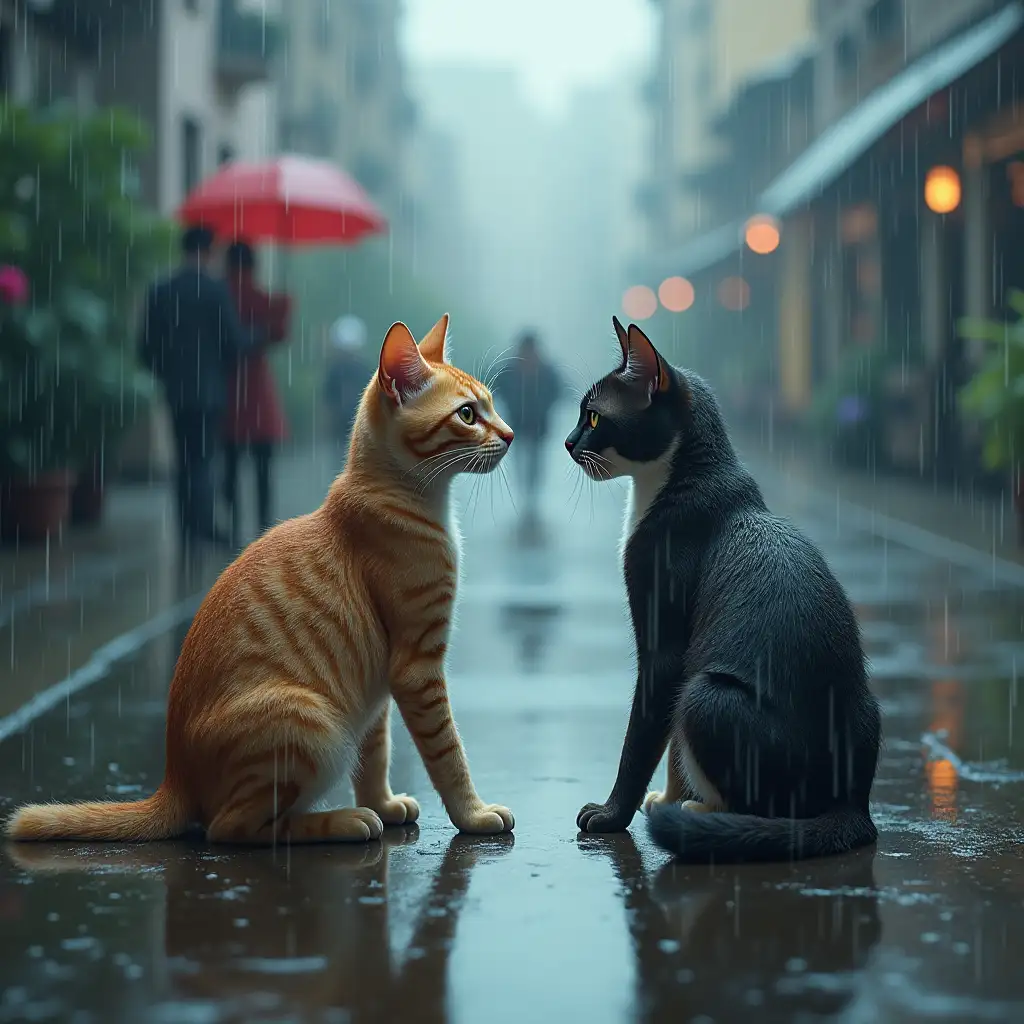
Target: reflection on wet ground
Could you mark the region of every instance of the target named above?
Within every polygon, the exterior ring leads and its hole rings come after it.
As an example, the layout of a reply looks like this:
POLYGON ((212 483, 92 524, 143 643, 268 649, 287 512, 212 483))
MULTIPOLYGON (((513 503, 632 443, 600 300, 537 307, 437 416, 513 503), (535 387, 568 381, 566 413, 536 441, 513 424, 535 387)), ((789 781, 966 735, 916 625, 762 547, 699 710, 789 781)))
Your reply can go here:
MULTIPOLYGON (((632 686, 630 637, 616 565, 621 496, 612 488, 587 497, 586 511, 565 525, 568 490, 555 470, 547 513, 549 545, 527 551, 510 543, 510 522, 487 513, 464 523, 466 576, 450 667, 453 700, 480 793, 514 808, 517 834, 502 840, 455 837, 403 728, 396 728, 393 784, 422 798, 420 828, 396 829, 366 847, 214 849, 195 839, 146 847, 20 846, 0 857, 0 1020, 163 1021, 480 1021, 582 1019, 595 1021, 1024 1020, 1017 951, 1023 947, 1024 748, 1015 728, 1018 660, 1024 661, 1024 594, 984 570, 902 544, 837 517, 834 502, 762 472, 767 496, 777 509, 796 516, 826 551, 857 604, 886 720, 886 744, 873 801, 881 836, 878 849, 830 861, 748 868, 689 869, 671 865, 647 843, 639 816, 627 836, 578 837, 573 820, 581 803, 605 796, 614 774, 632 686)), ((132 797, 152 790, 161 775, 163 705, 181 629, 160 633, 109 666, 102 679, 61 701, 0 744, 3 809, 26 798, 132 797)))

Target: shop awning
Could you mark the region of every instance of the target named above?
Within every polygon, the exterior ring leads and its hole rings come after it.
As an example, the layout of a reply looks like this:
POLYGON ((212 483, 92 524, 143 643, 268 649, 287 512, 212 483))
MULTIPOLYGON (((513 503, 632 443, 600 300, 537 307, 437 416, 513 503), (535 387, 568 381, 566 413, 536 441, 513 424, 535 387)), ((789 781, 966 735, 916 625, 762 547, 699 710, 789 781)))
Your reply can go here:
MULTIPOLYGON (((820 136, 760 195, 754 212, 782 216, 814 199, 899 121, 937 91, 952 84, 987 57, 991 56, 1024 26, 1024 9, 1016 2, 922 57, 875 91, 820 136)), ((655 257, 648 268, 652 273, 690 275, 706 269, 727 258, 742 245, 744 222, 736 221, 691 240, 678 249, 655 257)))
POLYGON ((780 216, 806 203, 818 195, 899 121, 939 90, 951 84, 1001 47, 1024 25, 1024 9, 1014 3, 923 57, 875 91, 815 140, 763 193, 758 203, 759 211, 780 216))
POLYGON ((648 269, 663 276, 681 275, 688 276, 715 265, 726 258, 740 246, 744 233, 744 222, 737 221, 699 236, 673 251, 667 251, 655 257, 648 269))

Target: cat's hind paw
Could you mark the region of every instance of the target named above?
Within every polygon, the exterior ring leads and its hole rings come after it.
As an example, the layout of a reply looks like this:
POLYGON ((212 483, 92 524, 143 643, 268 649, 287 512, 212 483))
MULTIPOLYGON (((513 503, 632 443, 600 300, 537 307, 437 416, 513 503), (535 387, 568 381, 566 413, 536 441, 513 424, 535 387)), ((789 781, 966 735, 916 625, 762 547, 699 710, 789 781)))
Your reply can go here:
POLYGON ((645 796, 642 806, 643 814, 648 814, 652 806, 657 805, 664 805, 676 802, 665 792, 660 791, 651 791, 645 796))

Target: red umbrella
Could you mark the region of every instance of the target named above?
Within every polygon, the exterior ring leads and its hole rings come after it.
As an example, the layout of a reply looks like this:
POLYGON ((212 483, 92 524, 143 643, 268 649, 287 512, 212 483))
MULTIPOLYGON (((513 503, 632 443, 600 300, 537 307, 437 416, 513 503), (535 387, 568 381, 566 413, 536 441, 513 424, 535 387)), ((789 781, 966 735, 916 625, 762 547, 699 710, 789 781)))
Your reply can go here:
POLYGON ((353 243, 366 235, 387 231, 387 222, 361 187, 340 169, 328 162, 294 155, 285 155, 269 161, 256 163, 230 163, 194 189, 186 198, 179 211, 179 218, 185 223, 206 226, 222 237, 244 239, 251 243, 270 241, 286 244, 353 243))

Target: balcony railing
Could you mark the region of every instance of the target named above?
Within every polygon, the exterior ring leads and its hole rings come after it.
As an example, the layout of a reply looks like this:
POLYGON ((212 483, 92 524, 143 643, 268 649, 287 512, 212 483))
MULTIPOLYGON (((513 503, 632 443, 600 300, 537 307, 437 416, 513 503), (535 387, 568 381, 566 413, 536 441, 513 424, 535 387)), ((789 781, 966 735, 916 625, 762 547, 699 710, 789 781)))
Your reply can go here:
POLYGON ((271 63, 278 50, 282 37, 282 27, 278 22, 269 18, 263 13, 240 10, 236 0, 220 0, 217 50, 219 75, 228 87, 236 89, 248 84, 266 80, 271 75, 271 63))

